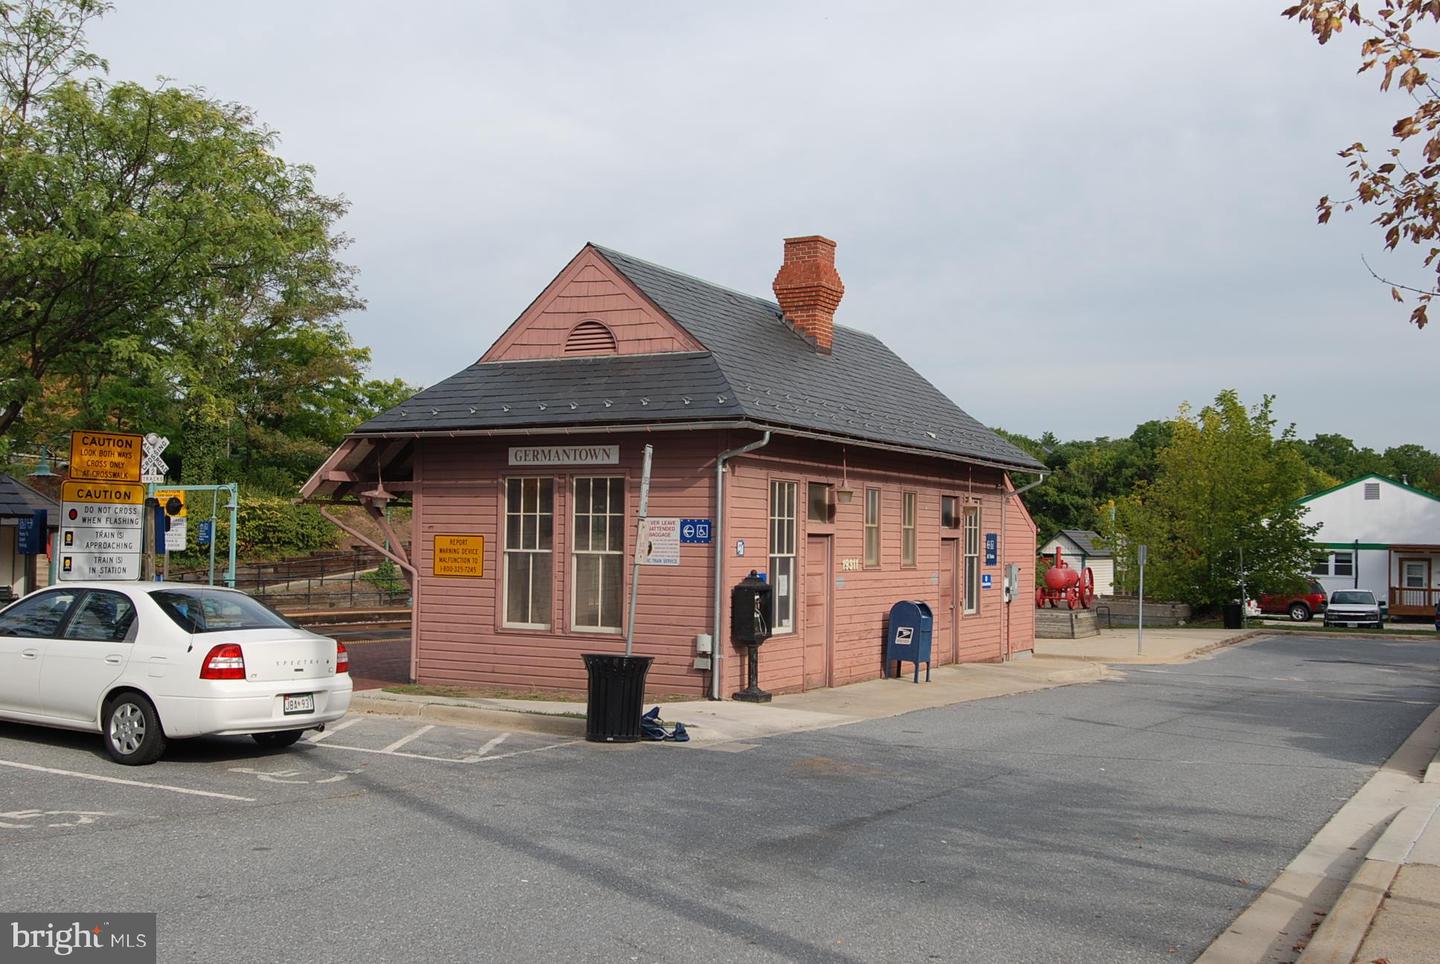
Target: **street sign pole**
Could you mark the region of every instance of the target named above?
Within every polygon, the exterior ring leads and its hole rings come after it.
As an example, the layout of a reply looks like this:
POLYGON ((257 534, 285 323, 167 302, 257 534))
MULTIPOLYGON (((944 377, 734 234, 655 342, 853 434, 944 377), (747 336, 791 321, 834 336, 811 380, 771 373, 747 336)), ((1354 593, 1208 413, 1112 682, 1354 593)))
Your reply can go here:
POLYGON ((142 510, 141 545, 141 581, 154 581, 156 572, 156 534, 155 516, 158 509, 158 502, 152 494, 145 499, 142 510))
POLYGON ((632 580, 626 628, 626 656, 631 657, 633 649, 633 640, 640 571, 640 562, 644 549, 640 542, 645 536, 653 450, 650 444, 644 446, 639 510, 637 522, 637 535, 632 572, 632 580))
POLYGON ((1141 543, 1138 547, 1137 558, 1139 572, 1137 610, 1137 656, 1143 655, 1143 612, 1144 590, 1144 577, 1148 551, 1148 546, 1141 543))

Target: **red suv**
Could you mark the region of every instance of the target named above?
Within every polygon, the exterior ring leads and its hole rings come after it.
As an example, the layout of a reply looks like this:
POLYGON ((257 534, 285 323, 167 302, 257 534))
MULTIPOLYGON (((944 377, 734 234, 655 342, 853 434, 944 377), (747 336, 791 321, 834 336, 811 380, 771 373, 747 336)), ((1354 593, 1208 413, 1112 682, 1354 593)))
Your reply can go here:
POLYGON ((1303 593, 1264 595, 1259 596, 1259 605, 1263 614, 1288 614, 1291 619, 1298 622, 1309 621, 1315 613, 1323 613, 1327 606, 1327 593, 1317 581, 1310 579, 1303 593))

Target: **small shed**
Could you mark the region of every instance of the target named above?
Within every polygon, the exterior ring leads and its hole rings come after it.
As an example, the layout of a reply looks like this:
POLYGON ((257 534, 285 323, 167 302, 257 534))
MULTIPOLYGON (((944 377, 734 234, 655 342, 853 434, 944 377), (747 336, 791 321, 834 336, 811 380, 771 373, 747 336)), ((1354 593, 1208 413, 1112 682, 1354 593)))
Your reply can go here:
POLYGON ((1077 568, 1090 567, 1093 571, 1097 595, 1110 596, 1114 594, 1114 562, 1112 550, 1106 545, 1099 533, 1089 530, 1060 530, 1041 550, 1042 555, 1052 558, 1057 547, 1068 564, 1077 568))
POLYGON ((48 583, 48 566, 37 564, 37 560, 44 557, 19 555, 17 542, 20 520, 31 518, 37 509, 47 510, 49 527, 52 533, 58 527, 60 504, 9 475, 0 474, 0 602, 6 602, 42 587, 48 583))

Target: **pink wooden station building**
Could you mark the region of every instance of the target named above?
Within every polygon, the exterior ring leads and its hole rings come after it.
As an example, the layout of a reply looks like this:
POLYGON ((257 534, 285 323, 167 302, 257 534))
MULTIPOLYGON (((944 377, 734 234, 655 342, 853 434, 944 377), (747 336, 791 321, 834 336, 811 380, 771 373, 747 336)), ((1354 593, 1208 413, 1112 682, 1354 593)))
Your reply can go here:
POLYGON ((357 428, 304 485, 311 502, 361 502, 379 522, 386 502, 407 499, 413 507, 411 544, 392 553, 414 588, 412 675, 419 683, 584 690, 583 652, 623 652, 643 447, 654 446, 649 515, 655 523, 638 589, 634 652, 653 657, 648 693, 726 697, 742 685, 744 660, 728 639, 729 589, 754 569, 766 574, 775 596, 774 635, 760 650, 760 683, 774 693, 838 685, 880 676, 886 614, 898 600, 925 600, 934 611, 934 663, 1004 660, 1033 650, 1035 533, 1011 473, 1037 474, 1045 467, 965 413, 872 335, 833 323, 844 289, 836 269, 834 241, 815 236, 787 239, 771 302, 595 245, 586 245, 476 363, 357 428), (1013 604, 1006 604, 1005 570, 1020 565, 1013 604))

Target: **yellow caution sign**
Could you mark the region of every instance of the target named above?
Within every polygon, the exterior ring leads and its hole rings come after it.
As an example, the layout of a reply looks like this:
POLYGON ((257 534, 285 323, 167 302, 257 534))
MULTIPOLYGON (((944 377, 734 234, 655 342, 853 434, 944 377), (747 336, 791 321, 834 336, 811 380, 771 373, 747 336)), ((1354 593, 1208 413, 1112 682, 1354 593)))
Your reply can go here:
POLYGON ((62 486, 62 503, 84 503, 94 505, 144 505, 147 489, 143 484, 135 483, 91 481, 79 481, 72 479, 64 482, 62 486))
POLYGON ((140 435, 81 430, 71 432, 70 474, 72 478, 99 481, 140 482, 144 440, 140 435))
POLYGON ((484 537, 476 534, 438 534, 434 536, 432 566, 434 576, 479 578, 483 576, 484 564, 484 537))

